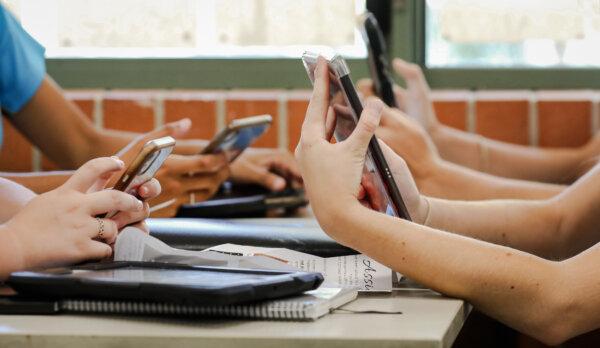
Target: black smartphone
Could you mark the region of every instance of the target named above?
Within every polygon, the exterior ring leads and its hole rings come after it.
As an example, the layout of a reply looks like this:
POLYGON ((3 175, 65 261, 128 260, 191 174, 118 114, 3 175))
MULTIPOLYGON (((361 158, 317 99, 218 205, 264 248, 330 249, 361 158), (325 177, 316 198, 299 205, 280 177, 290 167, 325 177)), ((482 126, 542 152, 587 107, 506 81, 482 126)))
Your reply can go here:
POLYGON ((268 115, 258 115, 234 120, 230 122, 228 126, 219 132, 207 146, 202 150, 201 154, 211 154, 224 153, 231 164, 240 154, 256 140, 263 135, 270 126, 272 122, 272 116, 268 115))
MULTIPOLYGON (((374 135, 370 142, 366 157, 362 180, 361 182, 367 192, 371 206, 375 210, 393 216, 409 220, 411 219, 405 204, 377 140, 374 135)), ((334 134, 337 141, 343 141, 353 132, 362 113, 363 107, 351 79, 348 66, 341 56, 336 55, 328 59, 330 90, 330 105, 336 114, 336 126, 334 134)), ((302 58, 305 67, 311 81, 314 82, 314 72, 319 54, 305 52, 302 58)))
POLYGON ((397 107, 397 105, 393 90, 393 86, 394 82, 391 76, 386 42, 382 31, 375 16, 368 11, 359 17, 358 22, 359 30, 366 44, 368 52, 368 63, 376 95, 386 104, 391 107, 397 107))

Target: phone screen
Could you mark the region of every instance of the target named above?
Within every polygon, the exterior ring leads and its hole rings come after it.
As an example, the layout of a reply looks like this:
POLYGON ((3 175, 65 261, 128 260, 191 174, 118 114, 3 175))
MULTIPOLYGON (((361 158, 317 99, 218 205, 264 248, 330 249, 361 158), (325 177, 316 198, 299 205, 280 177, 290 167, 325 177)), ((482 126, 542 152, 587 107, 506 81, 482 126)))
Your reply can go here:
MULTIPOLYGON (((410 220, 410 217, 394 182, 392 182, 387 186, 373 153, 374 148, 380 153, 379 161, 385 161, 375 137, 371 141, 366 156, 361 183, 367 193, 369 202, 372 209, 388 215, 410 220), (391 199, 390 190, 394 190, 396 195, 396 199, 391 199)), ((359 99, 351 80, 349 74, 339 76, 333 72, 330 66, 329 80, 330 84, 330 105, 333 109, 336 115, 336 127, 334 131, 334 135, 337 141, 341 142, 348 138, 355 128, 358 122, 358 116, 362 111, 362 104, 359 99)), ((304 62, 312 82, 314 80, 314 71, 316 58, 312 63, 305 59, 304 62)))
POLYGON ((234 160, 260 136, 269 128, 270 124, 267 123, 241 128, 230 133, 216 149, 214 153, 224 153, 228 161, 231 162, 234 160))

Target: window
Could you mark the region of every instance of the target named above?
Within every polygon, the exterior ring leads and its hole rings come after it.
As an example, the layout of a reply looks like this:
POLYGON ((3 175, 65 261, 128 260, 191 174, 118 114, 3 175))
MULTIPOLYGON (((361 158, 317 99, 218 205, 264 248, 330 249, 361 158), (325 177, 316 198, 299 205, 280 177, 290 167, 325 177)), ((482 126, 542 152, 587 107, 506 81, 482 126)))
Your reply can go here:
POLYGON ((564 68, 600 67, 600 1, 594 0, 427 0, 425 12, 425 63, 428 68, 529 68, 549 67, 564 68))
POLYGON ((122 58, 143 57, 213 57, 252 57, 299 57, 306 48, 320 49, 324 46, 330 46, 348 57, 366 57, 366 52, 355 27, 355 15, 364 11, 366 0, 139 0, 4 0, 5 4, 19 17, 24 27, 46 47, 48 58, 69 57, 118 57, 122 58))

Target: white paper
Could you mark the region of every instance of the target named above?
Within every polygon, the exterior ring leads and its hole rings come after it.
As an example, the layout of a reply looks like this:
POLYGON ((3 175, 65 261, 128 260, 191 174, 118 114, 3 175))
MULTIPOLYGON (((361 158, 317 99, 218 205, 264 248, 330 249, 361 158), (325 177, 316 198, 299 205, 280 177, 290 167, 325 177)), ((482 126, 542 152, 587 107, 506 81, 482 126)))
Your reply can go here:
POLYGON ((364 255, 354 255, 325 258, 320 257, 283 248, 267 248, 230 244, 219 245, 206 250, 220 251, 224 253, 239 254, 246 256, 268 256, 286 263, 300 270, 310 272, 318 272, 323 274, 325 280, 323 286, 352 288, 362 291, 392 291, 392 270, 364 255))
POLYGON ((173 248, 153 237, 136 228, 128 227, 119 234, 115 246, 114 261, 134 261, 167 262, 195 265, 240 268, 289 270, 299 270, 309 272, 318 272, 324 275, 324 282, 323 286, 330 287, 354 288, 360 291, 392 291, 392 270, 364 255, 358 255, 324 258, 283 248, 269 248, 237 245, 233 244, 224 244, 201 251, 191 251, 173 248))
POLYGON ((284 263, 268 257, 258 256, 236 256, 213 251, 191 251, 173 248, 153 237, 134 227, 126 227, 119 235, 115 244, 114 261, 143 261, 179 263, 193 265, 211 266, 237 268, 267 269, 284 270, 294 270, 294 268, 284 263))

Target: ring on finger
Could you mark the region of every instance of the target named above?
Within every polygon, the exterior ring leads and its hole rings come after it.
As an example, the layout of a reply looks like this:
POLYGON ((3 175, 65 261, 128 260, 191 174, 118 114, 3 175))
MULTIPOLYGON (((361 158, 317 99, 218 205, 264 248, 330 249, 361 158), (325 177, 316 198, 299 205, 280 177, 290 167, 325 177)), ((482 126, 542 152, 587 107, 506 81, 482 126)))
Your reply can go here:
POLYGON ((97 237, 98 235, 98 239, 104 239, 105 226, 104 221, 100 218, 96 218, 96 219, 98 223, 98 232, 97 237))

